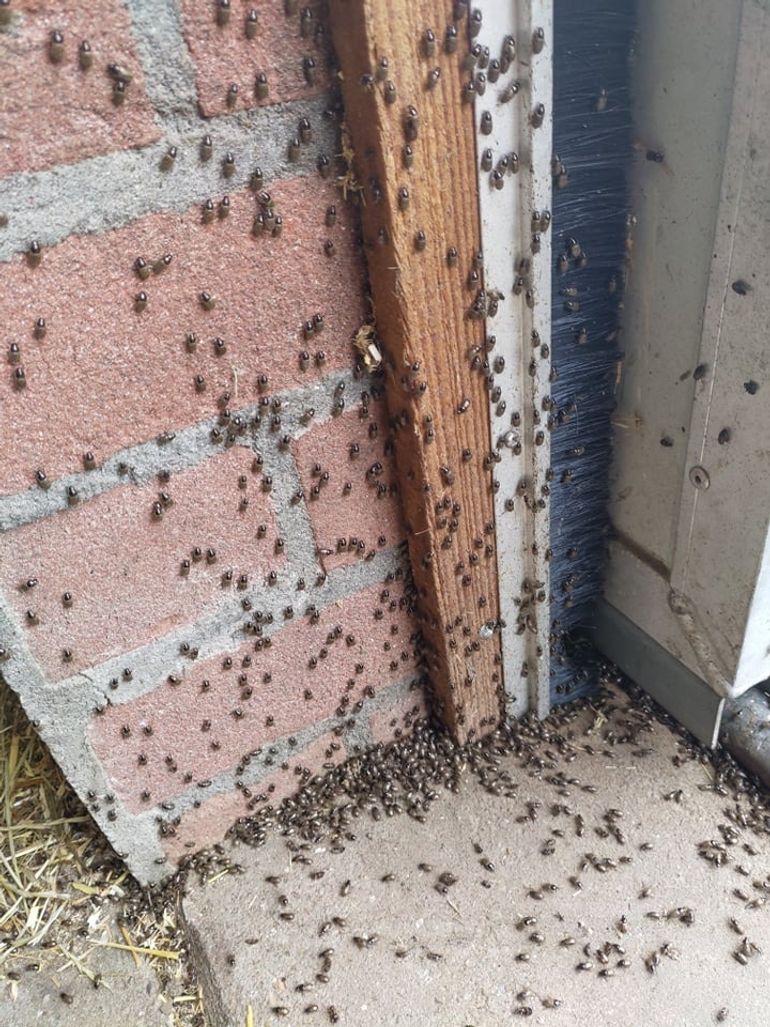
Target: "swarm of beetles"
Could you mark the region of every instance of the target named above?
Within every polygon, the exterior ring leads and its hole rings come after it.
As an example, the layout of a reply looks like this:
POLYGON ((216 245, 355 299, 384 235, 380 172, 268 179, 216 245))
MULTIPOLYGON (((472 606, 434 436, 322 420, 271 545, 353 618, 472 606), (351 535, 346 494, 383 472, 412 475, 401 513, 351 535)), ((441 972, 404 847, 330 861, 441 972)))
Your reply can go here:
MULTIPOLYGON (((556 709, 542 722, 530 716, 506 724, 484 739, 457 747, 439 725, 421 719, 411 734, 388 745, 380 745, 313 779, 297 795, 252 817, 240 819, 229 833, 235 847, 221 845, 189 857, 167 887, 167 896, 184 887, 190 873, 203 883, 226 868, 237 873, 238 843, 261 848, 275 831, 284 836, 288 859, 320 883, 327 872, 314 868, 313 852, 320 843, 330 853, 341 853, 356 840, 357 825, 403 814, 428 825, 433 805, 447 792, 456 793, 471 774, 486 792, 502 799, 518 798, 519 780, 532 774, 552 784, 557 799, 547 810, 537 801, 526 802, 519 820, 537 822, 549 813, 581 838, 588 829, 582 816, 561 797, 569 789, 597 793, 598 787, 571 777, 569 767, 579 748, 596 756, 614 750, 640 760, 651 753, 648 736, 656 721, 661 721, 678 737, 674 768, 696 760, 711 772, 701 788, 730 800, 719 828, 720 842, 704 840, 696 851, 705 858, 724 849, 726 858, 711 861, 717 867, 760 853, 747 838, 770 835, 770 797, 725 751, 707 751, 654 704, 650 698, 607 665, 602 670, 603 685, 595 696, 556 709), (580 730, 587 709, 593 714, 590 730, 580 730), (732 825, 744 828, 740 837, 732 825)), ((578 946, 573 970, 579 975, 615 978, 633 964, 626 940, 636 929, 624 914, 615 924, 612 938, 582 944, 566 933, 558 943, 562 949, 578 946)), ((344 935, 349 924, 342 914, 319 922, 316 928, 323 950, 313 981, 297 984, 297 997, 312 989, 318 1001, 298 1005, 284 1004, 273 1007, 274 1017, 326 1011, 319 994, 332 975, 334 949, 324 939, 344 935)), ((633 861, 620 810, 610 808, 593 829, 598 838, 613 838, 620 847, 617 859, 587 851, 568 884, 577 892, 582 889, 580 874, 612 874, 633 861)), ((440 895, 450 897, 462 873, 472 867, 483 870, 482 887, 490 888, 497 867, 479 843, 473 841, 467 862, 454 871, 422 862, 417 868, 440 895)), ((668 940, 639 956, 650 978, 662 972, 666 964, 680 960, 681 949, 668 940)), ((683 905, 645 912, 645 917, 684 931, 698 919, 696 910, 683 905)), ((515 994, 514 1017, 532 1016, 536 1005, 550 1011, 563 1005, 558 995, 537 996, 525 989, 515 994)), ((763 954, 736 918, 727 924, 737 938, 729 951, 742 966, 763 954)), ((770 877, 734 892, 747 908, 758 909, 770 893, 770 877)), ((534 946, 546 941, 535 915, 525 915, 513 925, 534 946)), ((362 951, 386 944, 374 931, 350 930, 350 942, 362 951)), ((561 887, 549 881, 531 887, 527 897, 536 904, 561 887)), ((340 897, 349 895, 353 886, 349 879, 336 886, 340 897)), ((443 953, 426 949, 424 958, 440 963, 443 953)), ((281 875, 267 875, 266 881, 280 891, 281 875)), ((727 1020, 729 1011, 726 1006, 715 1012, 716 1022, 727 1020)), ((515 959, 525 965, 531 956, 524 948, 515 959)), ((295 919, 293 911, 281 907, 281 919, 295 919)), ((397 960, 409 955, 406 949, 391 950, 397 960)), ((637 898, 651 899, 651 889, 645 887, 637 898)), ((652 842, 638 844, 640 852, 652 850, 652 842)), ((395 881, 395 874, 383 873, 382 882, 395 881)), ((342 1023, 344 1014, 335 1007, 335 1015, 342 1023)))

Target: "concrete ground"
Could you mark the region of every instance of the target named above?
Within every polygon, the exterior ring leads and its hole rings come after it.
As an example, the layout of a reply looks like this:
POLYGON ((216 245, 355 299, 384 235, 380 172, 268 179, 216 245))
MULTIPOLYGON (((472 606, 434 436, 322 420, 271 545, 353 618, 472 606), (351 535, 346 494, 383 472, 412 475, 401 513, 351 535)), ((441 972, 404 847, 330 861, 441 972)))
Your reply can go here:
MULTIPOLYGON (((304 847, 300 837, 268 831, 265 845, 255 849, 238 842, 227 851, 243 872, 216 874, 208 884, 189 884, 182 911, 203 991, 209 1027, 231 1027, 338 1023, 347 1027, 492 1027, 522 1021, 554 1027, 674 1027, 699 1027, 722 1022, 743 1027, 766 1027, 770 1002, 770 905, 770 837, 739 825, 744 811, 752 821, 749 799, 715 791, 713 764, 696 759, 672 760, 687 754, 687 744, 665 726, 641 713, 629 738, 626 696, 598 711, 589 705, 542 740, 527 736, 519 756, 505 756, 481 775, 495 795, 467 768, 455 793, 440 788, 423 824, 407 816, 372 818, 367 802, 336 844, 321 839, 304 847)), ((167 1024, 150 981, 126 961, 123 968, 129 991, 95 992, 85 979, 71 989, 75 1002, 28 993, 22 1007, 0 1000, 0 1021, 4 1026, 109 1027, 167 1024)))
POLYGON ((307 862, 293 860, 285 839, 273 834, 257 851, 238 846, 232 854, 245 870, 191 890, 183 907, 199 967, 211 1027, 244 1025, 251 1006, 254 1025, 338 1022, 349 1027, 495 1027, 522 1019, 552 1027, 669 1025, 701 1027, 721 1021, 746 1027, 765 1027, 770 1003, 770 909, 764 903, 770 887, 770 839, 733 827, 725 814, 733 799, 710 790, 714 770, 698 760, 676 767, 677 738, 655 721, 643 742, 603 745, 601 732, 622 735, 619 712, 602 725, 589 707, 571 727, 576 758, 569 763, 559 758, 552 742, 542 743, 526 770, 521 757, 502 760, 516 785, 510 798, 490 795, 469 772, 458 794, 442 793, 424 824, 405 816, 376 821, 362 815, 340 853, 320 842, 299 853, 307 862), (699 845, 711 839, 724 846, 726 860, 719 868, 699 855, 699 845))
POLYGON ((67 961, 61 957, 39 972, 35 970, 32 957, 26 962, 16 962, 11 972, 18 980, 6 979, 0 987, 0 1024, 4 1027, 124 1027, 171 1027, 173 1022, 171 1001, 160 995, 157 977, 148 964, 143 963, 137 968, 129 954, 114 950, 102 950, 89 955, 83 963, 93 973, 101 975, 98 988, 73 965, 63 970, 57 968, 67 961))

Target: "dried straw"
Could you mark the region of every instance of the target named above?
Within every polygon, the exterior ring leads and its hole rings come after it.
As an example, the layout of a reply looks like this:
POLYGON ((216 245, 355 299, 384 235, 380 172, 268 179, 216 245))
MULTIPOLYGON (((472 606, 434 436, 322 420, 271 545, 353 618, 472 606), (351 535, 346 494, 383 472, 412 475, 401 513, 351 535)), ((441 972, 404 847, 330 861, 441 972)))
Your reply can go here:
POLYGON ((200 999, 177 924, 175 895, 171 891, 152 895, 144 892, 128 873, 62 775, 10 689, 0 679, 0 966, 9 970, 21 959, 28 963, 31 956, 41 969, 59 971, 71 965, 91 981, 98 976, 89 965, 89 956, 101 947, 129 951, 137 966, 146 958, 158 973, 162 987, 185 1001, 174 1001, 174 1016, 179 1027, 203 1022, 200 999))

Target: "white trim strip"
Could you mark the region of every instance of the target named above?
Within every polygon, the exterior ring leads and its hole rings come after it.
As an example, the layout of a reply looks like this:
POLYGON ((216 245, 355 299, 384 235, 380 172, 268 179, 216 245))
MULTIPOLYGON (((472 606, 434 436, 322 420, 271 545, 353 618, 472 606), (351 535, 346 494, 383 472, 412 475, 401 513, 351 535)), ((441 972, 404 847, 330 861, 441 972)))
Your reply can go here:
POLYGON ((500 458, 493 471, 499 486, 495 495, 496 532, 504 681, 507 713, 517 717, 530 710, 543 717, 550 707, 550 589, 549 570, 550 520, 547 473, 550 463, 549 411, 542 404, 550 393, 551 279, 552 257, 550 221, 551 208, 553 0, 477 0, 483 23, 475 42, 489 49, 491 59, 501 60, 507 36, 515 40, 516 56, 494 82, 490 80, 490 66, 473 71, 477 86, 479 70, 486 76, 486 88, 475 100, 479 194, 485 286, 488 298, 499 294, 498 312, 486 320, 487 339, 494 335, 496 343, 487 356, 494 382, 490 395, 492 448, 500 458), (541 226, 532 222, 536 211, 545 218, 541 226), (514 171, 514 152, 518 157, 518 171, 514 171))

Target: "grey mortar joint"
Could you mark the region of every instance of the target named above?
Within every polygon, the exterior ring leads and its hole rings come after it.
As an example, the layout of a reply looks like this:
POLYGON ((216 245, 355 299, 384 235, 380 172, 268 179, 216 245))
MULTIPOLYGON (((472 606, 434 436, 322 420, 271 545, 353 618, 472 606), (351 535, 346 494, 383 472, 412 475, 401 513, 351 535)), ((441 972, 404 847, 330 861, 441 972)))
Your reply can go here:
POLYGON ((159 3, 155 0, 123 0, 128 10, 139 57, 144 74, 146 90, 159 121, 163 123, 170 119, 182 117, 193 120, 197 115, 197 95, 194 64, 182 31, 181 14, 178 3, 159 3))
MULTIPOLYGON (((326 95, 203 120, 198 115, 194 65, 183 36, 178 6, 170 3, 160 6, 152 0, 126 0, 149 98, 163 139, 140 149, 120 151, 44 171, 16 173, 3 180, 3 203, 13 213, 0 241, 0 263, 26 250, 32 238, 49 247, 70 236, 118 229, 145 215, 185 210, 209 197, 242 189, 258 163, 267 179, 312 174, 318 150, 335 151, 336 129, 321 115, 328 103, 326 95), (315 123, 317 146, 290 165, 285 148, 303 115, 315 123), (211 134, 215 158, 203 164, 198 157, 202 134, 211 134), (173 171, 161 172, 160 161, 171 144, 179 148, 173 171), (237 173, 225 180, 220 161, 228 150, 235 155, 237 173)), ((102 766, 88 743, 87 730, 94 708, 105 694, 95 681, 103 668, 91 668, 55 685, 49 684, 29 651, 22 630, 0 596, 0 637, 8 643, 14 657, 1 669, 45 739, 55 759, 120 855, 132 851, 134 872, 141 881, 154 882, 165 876, 165 859, 157 831, 158 806, 138 814, 129 813, 110 788, 102 766)), ((147 481, 162 467, 174 471, 193 466, 222 451, 209 440, 215 417, 183 430, 162 447, 154 440, 112 455, 98 471, 65 476, 46 491, 34 489, 0 499, 0 531, 42 519, 68 507, 63 495, 68 485, 77 487, 83 502, 123 484, 147 481), (118 473, 119 463, 130 467, 128 476, 118 473)), ((292 576, 319 572, 318 561, 306 557, 316 550, 306 503, 290 503, 300 479, 293 457, 271 445, 271 467, 279 472, 272 499, 280 528, 291 546, 285 570, 292 576)), ((318 606, 326 606, 383 577, 404 562, 399 549, 379 553, 372 562, 340 569, 329 576, 323 588, 309 591, 318 606)), ((190 628, 173 633, 174 663, 179 664, 178 637, 201 642, 201 656, 216 654, 218 641, 232 642, 243 621, 239 602, 221 603, 190 628)), ((298 419, 309 403, 331 400, 328 381, 352 383, 350 371, 283 394, 282 434, 300 435, 308 428, 298 419)), ((279 762, 296 755, 338 723, 335 717, 295 733, 296 748, 285 738, 271 742, 279 762)), ((391 703, 405 682, 380 691, 366 704, 369 712, 391 703)), ((206 797, 235 788, 232 770, 218 775, 206 797)), ((265 764, 252 766, 240 779, 255 785, 273 770, 265 764)), ((365 747, 371 740, 365 727, 345 731, 344 738, 365 747)), ((183 811, 190 809, 201 790, 190 789, 174 805, 183 811)), ((277 614, 288 598, 283 588, 272 592, 271 612, 277 614)), ((111 661, 120 667, 142 661, 141 649, 111 661)), ((161 643, 155 685, 169 666, 161 643)), ((147 690, 123 688, 122 702, 147 690)), ((251 590, 251 599, 264 599, 265 589, 251 590)), ((151 654, 143 660, 145 676, 154 662, 151 654)), ((328 419, 328 402, 314 424, 328 419)), ((253 417, 256 406, 240 412, 253 417)), ((283 627, 274 622, 270 635, 283 627)))
MULTIPOLYGON (((351 755, 355 746, 359 746, 362 752, 368 750, 373 744, 373 739, 369 726, 369 720, 373 714, 379 713, 388 708, 405 696, 409 694, 409 685, 414 675, 410 674, 391 685, 383 688, 375 689, 375 695, 370 699, 365 699, 366 718, 357 717, 354 727, 345 727, 343 738, 346 748, 351 755)), ((414 672, 419 677, 419 670, 414 672)))
MULTIPOLYGON (((256 785, 279 769, 281 762, 295 757, 299 757, 304 749, 336 725, 336 721, 332 717, 309 725, 289 735, 263 742, 261 746, 263 756, 270 756, 273 761, 273 765, 257 762, 253 758, 242 775, 236 775, 233 767, 223 771, 211 779, 211 783, 204 790, 195 784, 190 785, 184 792, 168 803, 174 810, 156 808, 156 813, 162 814, 167 821, 183 815, 193 809, 196 800, 206 801, 217 796, 231 794, 236 788, 236 782, 240 781, 248 787, 256 785), (288 740, 291 736, 296 741, 296 745, 290 745, 288 740)), ((249 754, 245 752, 240 755, 240 760, 249 754)))
MULTIPOLYGON (((117 797, 107 804, 103 796, 113 793, 102 766, 87 740, 88 725, 94 712, 93 703, 100 690, 92 682, 99 673, 99 668, 51 686, 46 681, 0 596, 0 634, 14 640, 14 659, 2 668, 8 683, 18 694, 27 714, 37 725, 53 756, 118 853, 133 851, 132 870, 140 880, 154 882, 165 876, 165 857, 158 837, 156 822, 159 808, 137 814, 129 813, 117 797), (97 792, 97 807, 89 797, 89 791, 97 792), (113 821, 107 815, 112 808, 118 814, 113 821), (83 688, 82 679, 89 681, 90 688, 83 688)), ((383 580, 388 572, 405 565, 402 546, 381 553, 371 562, 359 562, 333 572, 324 586, 312 595, 321 609, 367 586, 383 580)), ((296 748, 285 742, 286 752, 297 753, 311 741, 337 725, 339 718, 328 718, 293 735, 299 741, 296 748)), ((367 704, 368 715, 392 704, 394 699, 407 692, 409 677, 378 692, 367 704)), ((218 776, 207 791, 206 798, 235 788, 232 770, 218 776)), ((367 728, 358 726, 343 733, 343 742, 367 747, 371 741, 367 728)), ((176 811, 187 809, 200 793, 200 789, 189 789, 183 805, 181 797, 175 804, 176 811)), ((124 702, 151 689, 139 690, 137 685, 130 696, 125 689, 121 698, 124 702)), ((130 662, 125 653, 114 662, 116 670, 130 662)), ((282 625, 274 622, 266 631, 267 636, 280 632, 282 625)), ((159 678, 169 665, 162 660, 155 686, 160 687, 159 678)), ((173 659, 179 660, 178 638, 174 638, 173 659)), ((190 631, 174 633, 180 637, 190 638, 190 631)), ((256 776, 261 768, 254 766, 252 773, 256 776)), ((269 744, 279 746, 279 739, 269 744)), ((244 781, 252 781, 251 774, 244 781)))
MULTIPOLYGON (((211 432, 219 420, 216 414, 174 433, 170 441, 158 442, 159 437, 114 453, 95 470, 74 473, 54 480, 46 490, 35 486, 20 492, 0 497, 0 533, 44 518, 68 508, 67 487, 74 486, 78 491, 81 504, 96 496, 129 482, 136 485, 151 480, 162 469, 176 472, 194 467, 223 451, 222 445, 211 440, 211 432), (121 465, 128 469, 126 474, 120 474, 121 465)), ((298 437, 308 429, 300 417, 308 406, 322 407, 313 422, 320 424, 330 418, 334 386, 344 380, 347 390, 354 381, 353 373, 346 369, 326 376, 307 385, 272 393, 272 398, 280 399, 282 406, 282 428, 280 433, 262 432, 259 437, 273 448, 282 434, 298 437)), ((248 421, 262 410, 256 403, 233 411, 248 421)), ((234 444, 250 447, 251 442, 247 439, 234 444)))
POLYGON ((0 638, 14 637, 14 660, 0 665, 4 679, 17 694, 27 715, 39 731, 58 765, 118 853, 141 852, 138 863, 133 859, 134 871, 140 878, 145 871, 157 877, 160 865, 153 862, 163 856, 153 816, 143 814, 138 818, 129 813, 114 793, 101 765, 87 740, 87 724, 91 711, 87 690, 71 691, 49 686, 10 617, 4 599, 0 595, 0 638), (97 793, 98 809, 88 796, 89 790, 97 793), (116 819, 110 820, 107 813, 115 809, 116 819), (107 795, 114 796, 111 802, 104 801, 107 795))
MULTIPOLYGON (((248 787, 256 786, 275 771, 282 761, 301 757, 304 750, 319 738, 339 727, 340 717, 331 716, 285 735, 262 743, 262 756, 270 755, 273 759, 273 766, 252 759, 241 774, 236 775, 233 767, 213 777, 210 784, 204 790, 193 784, 173 800, 173 817, 184 815, 194 807, 195 800, 204 797, 205 801, 216 796, 233 792, 238 780, 248 787), (296 741, 295 745, 288 744, 290 737, 296 741)), ((388 708, 409 693, 410 676, 376 691, 374 698, 365 700, 365 708, 368 716, 388 708)), ((371 747, 372 741, 367 728, 346 729, 341 737, 350 754, 349 739, 365 748, 371 747)), ((157 806, 155 811, 168 819, 169 810, 164 810, 157 806)), ((244 758, 249 753, 243 752, 240 758, 244 758)))
POLYGON ((158 883, 168 876, 167 857, 162 847, 158 834, 155 810, 148 810, 137 814, 125 813, 114 821, 108 820, 103 812, 92 814, 117 853, 123 858, 127 858, 127 853, 131 854, 131 873, 140 883, 153 884, 158 883))
POLYGON ((351 749, 354 744, 360 745, 363 751, 371 748, 374 743, 369 726, 369 720, 373 714, 380 713, 388 709, 402 699, 412 695, 411 682, 416 678, 420 679, 421 672, 417 664, 414 672, 389 686, 375 690, 374 696, 366 701, 367 717, 363 723, 359 722, 352 729, 347 729, 344 736, 347 748, 351 749))
POLYGON ((66 704, 58 703, 55 715, 55 730, 47 743, 52 755, 88 810, 121 857, 126 858, 130 852, 133 871, 136 876, 140 876, 137 858, 146 863, 158 861, 158 869, 165 857, 158 835, 155 812, 146 811, 136 814, 128 810, 115 792, 99 760, 88 742, 85 722, 78 723, 76 719, 66 713, 66 704), (97 793, 95 800, 90 797, 89 792, 97 793), (114 820, 109 816, 114 811, 114 820))
MULTIPOLYGON (((150 480, 162 469, 176 472, 194 467, 221 452, 223 448, 210 440, 211 429, 216 425, 216 415, 176 432, 174 438, 162 444, 156 439, 114 453, 95 470, 72 473, 51 482, 47 489, 34 486, 21 492, 0 498, 0 532, 9 531, 20 526, 38 521, 68 509, 67 487, 76 487, 79 497, 79 506, 98 496, 127 484, 139 485, 150 480), (128 469, 126 473, 119 472, 122 465, 128 469)), ((256 407, 244 408, 243 412, 247 417, 255 411, 256 407)))
MULTIPOLYGON (((20 696, 27 713, 37 724, 55 759, 118 853, 134 851, 133 871, 140 880, 156 881, 165 876, 165 858, 157 833, 157 816, 166 813, 160 807, 137 814, 130 813, 116 796, 107 804, 103 796, 113 794, 101 764, 88 743, 87 728, 94 711, 90 705, 96 692, 71 685, 84 677, 92 683, 91 675, 81 674, 54 686, 47 686, 42 673, 21 639, 21 645, 7 681, 20 696), (97 793, 97 805, 89 798, 89 790, 97 793), (114 820, 108 817, 110 809, 118 814, 114 820), (137 838, 141 838, 138 857, 136 845, 137 838)), ((361 562, 334 572, 313 597, 322 609, 370 584, 383 580, 387 572, 405 564, 401 548, 394 548, 381 554, 367 565, 361 562)), ((340 718, 332 717, 268 744, 279 749, 274 759, 279 763, 290 756, 299 754, 308 744, 337 726, 340 718), (289 746, 288 737, 297 739, 297 746, 289 746)), ((390 686, 376 691, 374 697, 366 702, 367 717, 388 707, 408 692, 411 675, 390 686)), ((343 731, 342 739, 347 749, 358 743, 365 750, 372 742, 367 725, 358 723, 355 728, 343 731)), ((217 776, 206 790, 206 799, 235 789, 235 776, 231 769, 217 776)), ((194 786, 173 802, 176 816, 186 811, 201 794, 201 789, 194 786)), ((257 764, 241 778, 246 785, 255 783, 273 770, 257 764)), ((283 625, 274 622, 266 632, 267 637, 280 632, 283 625)), ((0 599, 0 628, 5 629, 7 614, 0 599)), ((122 665, 129 661, 123 655, 118 662, 122 665)), ((125 694, 121 698, 127 702, 131 696, 125 694)), ((178 661, 177 644, 173 653, 178 661)))
MULTIPOLYGON (((312 601, 320 610, 366 587, 383 581, 387 574, 405 565, 404 555, 399 546, 378 552, 372 561, 361 560, 332 572, 322 587, 298 592, 294 581, 283 575, 273 587, 258 586, 226 597, 204 612, 199 619, 132 651, 122 654, 47 687, 51 692, 60 692, 65 702, 67 694, 76 695, 80 691, 87 695, 92 709, 102 700, 111 705, 123 705, 164 686, 167 676, 174 672, 183 678, 196 665, 180 655, 180 644, 185 641, 199 650, 197 662, 226 653, 246 640, 243 630, 245 615, 241 605, 241 598, 247 598, 264 613, 273 615, 273 623, 263 625, 263 637, 272 637, 283 628, 283 608, 296 602, 298 595, 307 597, 308 606, 312 601), (132 681, 120 683, 118 690, 109 689, 109 680, 120 677, 124 667, 132 668, 132 681), (83 691, 83 679, 93 687, 83 691)), ((13 664, 13 658, 3 668, 13 664)))
MULTIPOLYGON (((155 689, 171 671, 184 675, 189 663, 180 660, 179 647, 182 640, 198 646, 201 659, 242 643, 243 613, 240 598, 248 598, 272 614, 278 631, 284 607, 297 603, 296 577, 307 576, 308 561, 301 559, 288 562, 275 587, 267 588, 261 585, 219 601, 192 624, 177 629, 169 635, 77 673, 57 683, 45 685, 53 700, 55 693, 80 706, 86 716, 107 700, 118 705, 155 689), (132 666, 133 679, 116 693, 107 687, 111 678, 120 676, 125 666, 132 666)), ((223 450, 208 439, 216 418, 211 418, 178 433, 170 442, 160 446, 155 440, 113 455, 100 470, 67 477, 56 483, 63 493, 67 484, 76 484, 87 500, 87 486, 94 495, 126 483, 126 478, 117 472, 118 463, 130 466, 129 480, 135 483, 150 479, 162 468, 177 470, 196 465, 223 450)), ((331 418, 335 386, 343 380, 352 393, 352 385, 365 385, 366 381, 357 382, 351 371, 343 369, 301 388, 275 393, 282 401, 282 434, 299 435, 310 429, 300 418, 309 404, 318 409, 315 421, 320 424, 331 418)), ((383 579, 387 573, 405 563, 396 550, 382 551, 370 562, 360 561, 331 573, 322 589, 308 589, 303 595, 321 607, 383 579)), ((44 517, 62 507, 53 487, 48 492, 35 488, 0 501, 1 526, 4 530, 44 517)), ((0 622, 0 638, 15 658, 3 665, 7 678, 19 663, 16 657, 27 651, 23 631, 8 608, 0 622)), ((306 507, 301 502, 289 511, 299 522, 280 525, 291 533, 300 530, 305 548, 301 554, 314 552, 314 541, 306 507)), ((288 466, 292 481, 282 490, 288 497, 297 489, 299 480, 292 461, 288 466)), ((277 447, 278 433, 266 433, 264 449, 277 447)), ((247 416, 259 409, 252 405, 240 411, 247 416)), ((312 561, 314 576, 319 566, 312 561)), ((35 663, 30 656, 23 664, 35 663)))
POLYGON ((294 576, 314 579, 323 570, 316 553, 317 547, 311 523, 308 496, 299 502, 295 499, 301 486, 301 478, 292 453, 280 445, 278 440, 287 435, 295 439, 311 428, 303 421, 303 413, 312 405, 317 411, 312 424, 322 424, 331 418, 335 387, 342 381, 349 390, 354 382, 352 371, 346 370, 328 376, 301 392, 296 390, 286 393, 281 403, 281 428, 276 432, 266 427, 267 418, 262 418, 260 426, 254 433, 253 448, 263 456, 268 452, 265 469, 272 474, 273 482, 271 497, 280 532, 287 544, 288 572, 294 576), (320 412, 316 409, 318 403, 323 403, 320 412))
POLYGON ((285 542, 286 565, 279 574, 280 578, 291 577, 295 583, 300 576, 313 582, 322 569, 321 564, 316 554, 316 543, 305 498, 299 502, 294 499, 301 484, 299 474, 291 452, 276 449, 271 453, 270 464, 273 483, 271 497, 280 535, 285 542))
POLYGON ((3 210, 8 213, 9 223, 0 233, 0 262, 6 262, 26 251, 34 238, 46 249, 72 235, 99 233, 122 227, 147 215, 185 211, 209 198, 244 189, 255 166, 261 166, 267 184, 271 179, 305 176, 316 172, 315 161, 318 151, 336 152, 335 126, 322 116, 328 100, 322 96, 217 117, 194 124, 174 124, 160 141, 139 149, 122 150, 42 171, 14 173, 0 180, 3 210), (313 147, 305 148, 298 164, 288 162, 287 145, 303 115, 314 124, 315 140, 313 147), (215 155, 207 162, 199 161, 199 143, 206 132, 212 136, 215 155), (236 172, 229 178, 223 177, 221 160, 229 149, 236 157, 236 172), (171 144, 179 149, 172 171, 162 171, 159 163, 171 144))
MULTIPOLYGON (((3 666, 5 677, 19 695, 28 715, 37 725, 57 762, 118 852, 136 851, 137 837, 142 841, 132 863, 135 875, 143 881, 158 881, 165 875, 165 860, 156 829, 157 809, 137 815, 129 813, 117 798, 105 806, 103 796, 111 792, 102 767, 88 743, 87 728, 99 698, 105 695, 93 679, 101 677, 107 682, 110 669, 93 668, 55 685, 47 684, 41 670, 29 652, 22 633, 0 597, 0 634, 11 641, 14 659, 3 666), (91 789, 101 798, 97 809, 87 795, 91 789), (109 809, 115 809, 116 820, 109 820, 109 809)), ((147 688, 152 658, 136 668, 135 654, 123 654, 111 662, 115 677, 129 662, 137 671, 131 686, 124 687, 119 698, 125 702, 160 686, 171 661, 180 666, 179 643, 183 639, 200 642, 202 659, 219 651, 209 636, 212 625, 203 621, 149 646, 156 661, 153 687, 147 688)), ((321 610, 367 586, 383 581, 387 573, 406 566, 402 545, 379 553, 371 562, 360 561, 332 572, 322 587, 311 591, 310 596, 321 610)), ((367 704, 368 715, 391 704, 394 697, 407 692, 406 679, 378 692, 367 704)), ((372 742, 366 727, 359 725, 343 733, 344 744, 366 747, 372 742)), ((256 602, 271 594, 273 611, 277 615, 292 592, 260 589, 251 593, 256 602)), ((337 724, 337 719, 330 719, 303 730, 301 748, 337 724)), ((206 797, 235 786, 231 770, 218 777, 206 797)), ((217 639, 218 644, 238 643, 243 612, 238 608, 235 632, 231 623, 226 637, 217 639)), ((277 617, 265 633, 269 636, 280 632, 283 626, 277 617)), ((208 619, 221 620, 221 611, 217 611, 208 619)), ((295 751, 286 741, 287 751, 295 751)))

